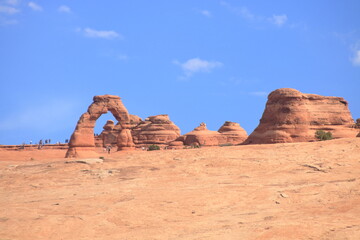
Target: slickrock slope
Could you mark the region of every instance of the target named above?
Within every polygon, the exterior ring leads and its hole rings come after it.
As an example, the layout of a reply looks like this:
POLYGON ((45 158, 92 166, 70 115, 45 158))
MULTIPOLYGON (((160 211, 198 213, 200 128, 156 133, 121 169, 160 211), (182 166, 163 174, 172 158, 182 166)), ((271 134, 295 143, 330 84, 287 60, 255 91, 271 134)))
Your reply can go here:
MULTIPOLYGON (((130 117, 127 110, 121 101, 120 97, 111 95, 102 95, 100 96, 96 96, 93 98, 93 102, 89 107, 86 113, 81 116, 77 124, 74 132, 71 137, 69 144, 69 149, 67 153, 66 152, 66 157, 73 157, 90 156, 94 155, 95 140, 94 139, 94 128, 96 121, 101 115, 106 113, 109 111, 113 114, 116 119, 120 124, 122 129, 121 131, 126 131, 130 126, 130 117)), ((123 148, 125 143, 132 143, 132 139, 124 139, 125 136, 131 138, 131 133, 130 135, 125 133, 122 139, 124 143, 118 143, 119 147, 123 148)), ((127 147, 131 148, 133 144, 131 144, 127 147)))
POLYGON ((99 155, 106 157, 103 162, 99 159, 64 159, 65 150, 32 150, 28 151, 0 150, 0 239, 27 240, 91 240, 126 239, 187 240, 192 239, 223 240, 292 240, 296 239, 337 240, 360 240, 360 159, 360 138, 352 138, 317 142, 258 145, 247 145, 193 149, 150 151, 123 151, 104 155, 101 148, 99 155))
POLYGON ((312 94, 304 94, 294 89, 287 88, 283 88, 274 91, 269 94, 265 110, 258 126, 245 142, 245 144, 283 143, 290 142, 303 142, 316 140, 315 135, 316 130, 330 131, 334 138, 345 138, 354 137, 358 134, 354 127, 354 121, 349 110, 347 101, 340 97, 328 97, 312 94))
POLYGON ((172 141, 173 141, 180 136, 180 130, 170 119, 168 115, 164 114, 162 115, 150 116, 143 121, 136 127, 132 129, 132 134, 134 141, 135 145, 145 145, 154 144, 163 145, 167 144, 172 141))

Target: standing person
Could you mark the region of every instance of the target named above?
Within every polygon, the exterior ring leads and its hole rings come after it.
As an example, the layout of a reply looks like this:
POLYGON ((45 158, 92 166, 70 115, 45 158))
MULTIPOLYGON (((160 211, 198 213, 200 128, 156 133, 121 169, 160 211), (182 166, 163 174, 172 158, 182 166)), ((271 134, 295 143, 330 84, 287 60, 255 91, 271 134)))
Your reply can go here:
POLYGON ((107 147, 108 154, 112 153, 111 152, 111 146, 110 145, 108 146, 107 147))
POLYGON ((32 145, 32 140, 30 140, 30 145, 32 145))

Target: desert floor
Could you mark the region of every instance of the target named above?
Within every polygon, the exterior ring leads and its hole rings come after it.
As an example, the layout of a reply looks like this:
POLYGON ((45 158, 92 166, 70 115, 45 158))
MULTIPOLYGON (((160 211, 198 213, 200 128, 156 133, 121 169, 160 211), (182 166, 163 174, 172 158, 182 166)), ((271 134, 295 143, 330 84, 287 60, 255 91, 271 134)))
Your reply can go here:
POLYGON ((324 142, 237 146, 179 150, 116 152, 110 155, 99 153, 106 158, 102 163, 97 159, 63 159, 66 150, 0 150, 0 239, 38 240, 43 239, 183 239, 315 239, 360 239, 360 138, 332 140, 324 142))

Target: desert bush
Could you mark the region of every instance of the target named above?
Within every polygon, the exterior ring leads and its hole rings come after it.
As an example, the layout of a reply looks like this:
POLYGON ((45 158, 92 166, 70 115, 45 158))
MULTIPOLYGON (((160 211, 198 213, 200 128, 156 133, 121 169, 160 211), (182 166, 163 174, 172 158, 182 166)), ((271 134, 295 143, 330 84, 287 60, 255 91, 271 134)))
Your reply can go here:
POLYGON ((218 145, 221 147, 232 146, 234 145, 231 143, 224 143, 226 144, 222 144, 218 145))
POLYGON ((102 156, 101 156, 98 158, 103 160, 106 159, 102 156))
POLYGON ((148 148, 148 151, 160 150, 160 147, 158 145, 152 144, 154 145, 150 145, 148 148))
POLYGON ((332 134, 331 132, 326 132, 322 130, 317 130, 315 134, 315 136, 318 140, 322 141, 329 140, 333 139, 332 134))
POLYGON ((198 144, 193 144, 192 143, 191 148, 200 148, 202 147, 198 144))

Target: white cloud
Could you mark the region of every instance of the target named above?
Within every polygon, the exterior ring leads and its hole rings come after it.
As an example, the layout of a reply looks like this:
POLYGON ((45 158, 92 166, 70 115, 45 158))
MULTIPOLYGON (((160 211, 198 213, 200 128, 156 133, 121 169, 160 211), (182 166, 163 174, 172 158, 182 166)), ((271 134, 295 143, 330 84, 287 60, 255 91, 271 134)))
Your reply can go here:
POLYGON ((227 2, 225 1, 221 1, 220 4, 225 7, 229 10, 242 17, 247 20, 255 20, 263 17, 257 16, 251 12, 248 8, 244 7, 235 7, 231 5, 227 2))
POLYGON ((257 17, 252 13, 245 7, 240 7, 242 8, 238 9, 238 13, 244 18, 249 20, 253 20, 257 17))
POLYGON ((359 66, 360 68, 360 40, 356 40, 354 41, 355 43, 351 45, 350 44, 350 49, 352 53, 352 55, 350 59, 350 60, 354 66, 359 66))
POLYGON ((210 11, 206 10, 202 10, 200 13, 205 16, 207 17, 211 17, 212 15, 210 11))
POLYGON ((28 5, 32 10, 37 11, 42 11, 43 9, 41 6, 33 2, 29 2, 28 5))
POLYGON ((288 19, 287 15, 283 14, 284 15, 274 15, 270 18, 268 18, 269 21, 279 27, 283 26, 287 21, 288 19))
POLYGON ((354 55, 352 59, 351 59, 354 66, 360 66, 360 49, 356 50, 354 50, 354 55))
POLYGON ((129 57, 125 54, 119 54, 118 56, 117 54, 117 59, 120 60, 124 61, 128 60, 129 57))
POLYGON ((71 13, 71 11, 70 7, 69 7, 65 5, 61 5, 60 7, 59 5, 58 11, 64 13, 71 13))
POLYGON ((268 93, 263 91, 256 91, 254 92, 250 92, 249 94, 253 96, 262 97, 264 97, 268 95, 268 93))
POLYGON ((0 13, 5 13, 10 15, 15 14, 19 12, 20 12, 20 10, 16 8, 7 6, 0 6, 0 13))
POLYGON ((19 0, 7 0, 6 3, 10 5, 13 5, 14 6, 19 4, 19 0))
POLYGON ((221 62, 215 61, 209 61, 203 60, 199 58, 192 58, 183 63, 177 62, 179 61, 174 61, 173 63, 180 66, 184 72, 185 76, 188 77, 192 76, 194 73, 201 72, 211 72, 211 70, 215 68, 220 67, 223 65, 221 62))
POLYGON ((254 22, 263 23, 269 22, 279 27, 284 26, 288 19, 288 17, 286 14, 278 15, 274 14, 272 17, 268 17, 255 14, 252 12, 247 8, 243 6, 241 7, 237 7, 233 6, 227 2, 225 1, 221 1, 220 4, 221 5, 226 8, 230 11, 240 16, 244 19, 250 22, 254 22))
POLYGON ((121 35, 114 31, 95 30, 90 28, 85 28, 83 31, 83 32, 86 37, 95 38, 113 39, 119 38, 120 39, 124 38, 121 35))

